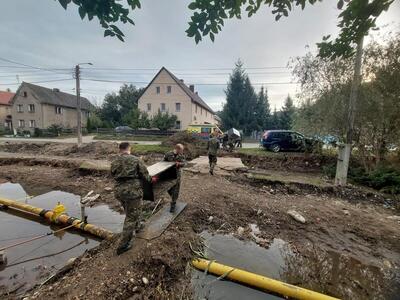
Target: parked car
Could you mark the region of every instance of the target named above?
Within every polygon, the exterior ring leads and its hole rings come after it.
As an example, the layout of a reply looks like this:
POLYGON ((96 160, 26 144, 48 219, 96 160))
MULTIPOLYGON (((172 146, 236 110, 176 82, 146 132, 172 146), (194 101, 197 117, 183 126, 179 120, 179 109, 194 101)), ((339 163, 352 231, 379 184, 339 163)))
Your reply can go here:
POLYGON ((115 132, 118 133, 130 133, 134 130, 131 127, 127 126, 119 126, 115 128, 115 132))
POLYGON ((285 151, 301 151, 312 150, 315 145, 318 141, 311 138, 307 138, 302 134, 294 131, 288 130, 269 130, 265 131, 261 140, 261 145, 265 148, 274 152, 285 151))

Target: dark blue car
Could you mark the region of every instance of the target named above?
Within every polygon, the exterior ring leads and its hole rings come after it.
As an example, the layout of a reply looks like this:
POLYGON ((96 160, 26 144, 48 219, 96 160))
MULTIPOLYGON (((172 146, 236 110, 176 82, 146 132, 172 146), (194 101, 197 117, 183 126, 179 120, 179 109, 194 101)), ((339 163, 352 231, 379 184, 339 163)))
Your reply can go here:
POLYGON ((261 145, 265 148, 274 152, 285 151, 305 151, 308 143, 308 139, 301 134, 297 132, 289 130, 269 130, 265 131, 261 140, 261 145))

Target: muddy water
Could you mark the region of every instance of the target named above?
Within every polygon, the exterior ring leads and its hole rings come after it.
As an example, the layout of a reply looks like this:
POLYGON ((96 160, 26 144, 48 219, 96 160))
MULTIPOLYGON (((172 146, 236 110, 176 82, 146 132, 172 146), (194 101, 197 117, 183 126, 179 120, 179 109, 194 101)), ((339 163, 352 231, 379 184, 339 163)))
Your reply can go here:
MULTIPOLYGON (((69 258, 80 256, 85 250, 90 249, 98 245, 100 240, 73 230, 68 230, 33 241, 29 243, 6 250, 7 265, 0 265, 0 298, 3 293, 12 291, 18 293, 22 293, 34 285, 42 282, 65 265, 69 258)), ((0 211, 0 248, 17 243, 25 240, 60 228, 52 225, 51 227, 39 217, 31 216, 27 217, 24 213, 9 209, 0 211)), ((0 185, 0 197, 16 200, 47 209, 53 209, 59 200, 66 207, 66 211, 70 216, 80 217, 80 211, 79 196, 59 191, 54 191, 29 199, 23 188, 17 184, 6 183, 0 185)), ((117 233, 122 228, 123 216, 111 210, 106 206, 98 206, 93 208, 86 208, 86 215, 88 215, 88 222, 104 227, 117 233)))
MULTIPOLYGON (((332 251, 326 252, 312 246, 302 254, 294 253, 285 241, 275 238, 268 249, 260 247, 256 243, 249 241, 241 241, 231 235, 213 234, 203 231, 202 236, 205 242, 205 249, 207 257, 227 265, 239 268, 262 275, 343 299, 398 299, 400 285, 398 279, 381 267, 365 265, 354 258, 332 251)), ((217 280, 215 276, 194 270, 192 278, 196 298, 201 299, 282 299, 277 296, 268 294, 227 280, 217 280)), ((252 236, 257 233, 253 226, 248 226, 253 229, 252 236)))
MULTIPOLYGON (((268 249, 263 248, 252 242, 244 242, 235 238, 231 235, 211 234, 203 231, 202 236, 205 241, 207 258, 216 260, 221 263, 236 267, 259 274, 268 276, 275 279, 280 279, 280 274, 284 269, 284 257, 282 256, 283 248, 287 248, 283 240, 276 239, 268 249)), ((267 294, 252 288, 225 280, 216 280, 217 277, 210 275, 205 275, 203 272, 195 271, 192 278, 196 296, 196 299, 254 299, 281 299, 280 297, 267 294)))

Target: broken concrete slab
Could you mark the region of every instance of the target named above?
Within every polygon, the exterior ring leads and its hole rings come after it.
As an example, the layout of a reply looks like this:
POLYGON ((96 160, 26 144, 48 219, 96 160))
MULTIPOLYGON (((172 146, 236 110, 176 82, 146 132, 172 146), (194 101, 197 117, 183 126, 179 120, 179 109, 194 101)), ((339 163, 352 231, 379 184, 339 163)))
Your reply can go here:
MULTIPOLYGON (((229 175, 235 171, 246 171, 247 167, 243 163, 240 158, 234 157, 218 157, 217 164, 215 168, 214 173, 220 175, 229 175)), ((185 170, 189 171, 193 173, 200 173, 205 174, 209 173, 209 162, 207 156, 201 156, 189 162, 185 170)))
POLYGON ((7 263, 7 259, 5 251, 0 251, 0 265, 3 265, 7 263))

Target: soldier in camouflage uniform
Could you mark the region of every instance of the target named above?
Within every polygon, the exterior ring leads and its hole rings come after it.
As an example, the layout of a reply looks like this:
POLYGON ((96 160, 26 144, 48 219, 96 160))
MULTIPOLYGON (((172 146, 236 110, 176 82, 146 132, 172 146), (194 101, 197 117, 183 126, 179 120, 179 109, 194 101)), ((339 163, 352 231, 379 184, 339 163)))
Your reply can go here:
POLYGON ((131 240, 139 228, 140 222, 141 210, 143 194, 142 182, 145 181, 149 182, 152 180, 144 163, 141 159, 135 156, 131 155, 130 147, 129 143, 122 143, 119 145, 120 155, 111 163, 111 173, 116 182, 114 192, 115 196, 121 203, 126 214, 124 222, 121 241, 117 249, 118 256, 132 247, 131 240))
POLYGON ((212 175, 214 175, 214 169, 217 163, 217 156, 218 150, 220 147, 220 143, 216 132, 213 132, 208 142, 207 146, 209 162, 209 166, 210 168, 209 173, 212 175))
POLYGON ((164 157, 164 161, 175 162, 176 164, 176 181, 175 181, 173 186, 168 190, 168 193, 171 197, 171 202, 170 211, 172 214, 175 210, 176 202, 178 198, 180 189, 181 176, 182 172, 181 168, 185 165, 185 161, 183 153, 185 147, 181 144, 176 144, 174 150, 166 153, 164 157))

